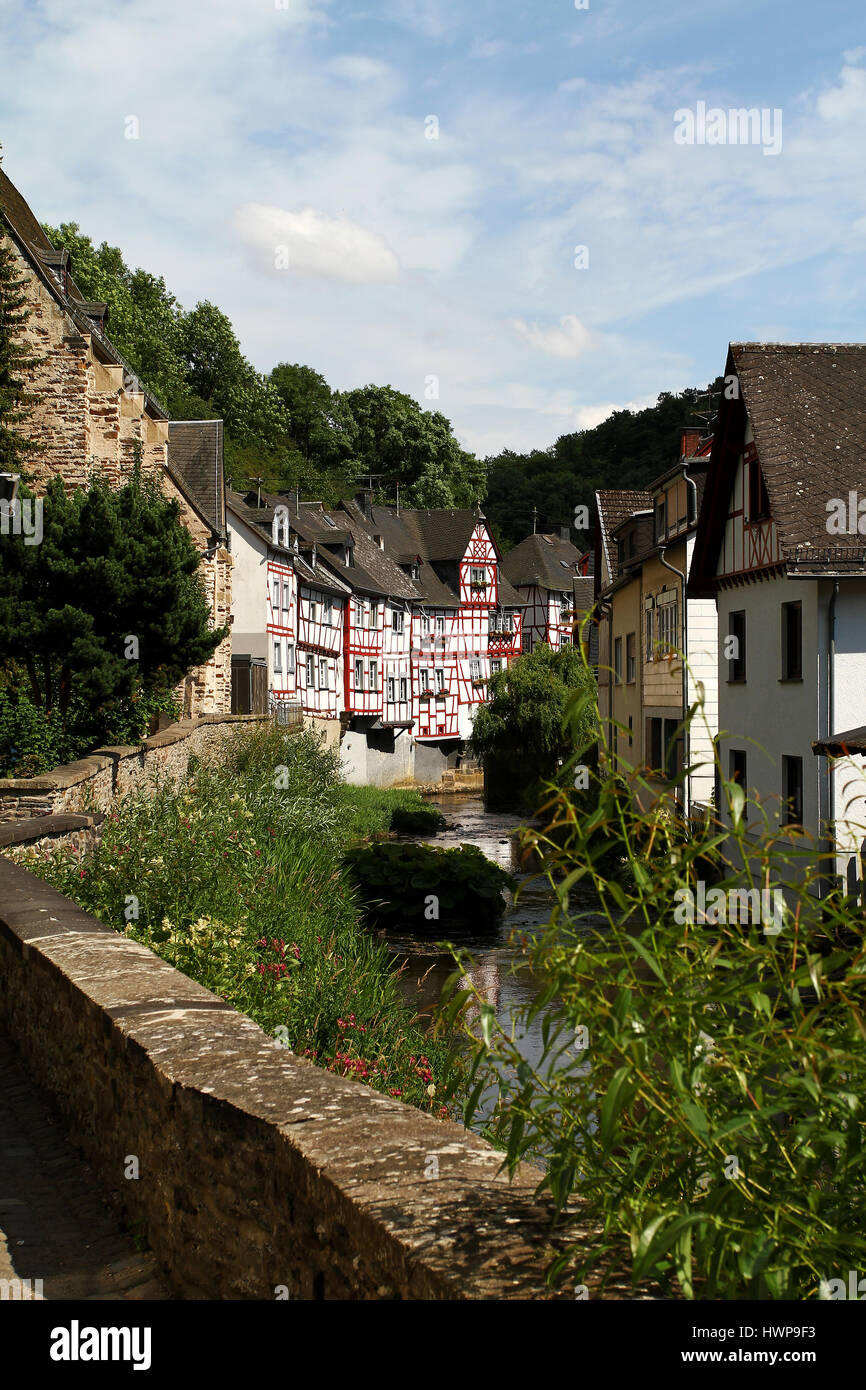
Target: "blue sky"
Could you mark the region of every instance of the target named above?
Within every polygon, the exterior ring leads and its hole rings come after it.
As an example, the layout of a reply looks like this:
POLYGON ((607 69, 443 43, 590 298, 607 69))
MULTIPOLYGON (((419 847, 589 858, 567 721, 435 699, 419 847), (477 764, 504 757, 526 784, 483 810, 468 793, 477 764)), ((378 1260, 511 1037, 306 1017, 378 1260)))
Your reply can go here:
POLYGON ((43 221, 75 220, 93 237, 121 246, 128 261, 162 275, 186 308, 207 297, 229 313, 246 353, 262 371, 282 360, 308 362, 337 387, 389 382, 449 416, 461 441, 481 454, 548 445, 562 432, 595 423, 616 406, 650 404, 659 392, 703 383, 722 370, 729 339, 864 340, 866 229, 866 13, 861 0, 818 5, 777 0, 592 0, 581 10, 570 0, 370 0, 357 6, 319 0, 0 0, 0 132, 6 169, 43 221), (782 150, 767 156, 760 144, 677 144, 674 113, 706 107, 782 110, 782 150), (575 268, 576 246, 588 247, 588 266, 575 268))

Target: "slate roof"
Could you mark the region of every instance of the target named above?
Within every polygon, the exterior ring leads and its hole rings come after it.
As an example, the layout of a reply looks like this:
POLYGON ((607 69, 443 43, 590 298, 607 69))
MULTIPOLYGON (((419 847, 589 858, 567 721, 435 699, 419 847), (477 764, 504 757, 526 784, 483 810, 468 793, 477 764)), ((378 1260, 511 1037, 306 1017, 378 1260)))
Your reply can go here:
POLYGON ((571 591, 575 565, 583 553, 571 543, 554 534, 534 534, 522 541, 507 554, 502 564, 502 570, 513 586, 539 586, 555 591, 571 591))
POLYGON ((335 575, 324 568, 312 568, 302 555, 290 547, 288 551, 283 545, 273 545, 271 530, 274 516, 274 506, 267 502, 261 508, 249 504, 244 494, 228 489, 226 493, 226 509, 254 530, 260 532, 274 551, 290 557, 299 577, 310 586, 345 597, 349 591, 347 586, 339 581, 335 575))
POLYGON ((851 489, 866 497, 866 344, 745 344, 731 344, 731 355, 749 417, 785 559, 800 568, 811 560, 822 568, 837 557, 844 563, 856 562, 852 550, 866 562, 866 549, 853 538, 851 545, 839 545, 826 530, 828 500, 847 497, 851 489))
POLYGON ((812 741, 811 745, 813 752, 816 756, 830 756, 837 757, 866 754, 866 726, 859 726, 856 728, 842 732, 825 739, 812 741))
POLYGON ((850 490, 866 497, 866 344, 766 343, 731 343, 725 373, 739 381, 739 397, 720 402, 719 418, 692 564, 692 592, 712 591, 717 561, 747 417, 750 421, 787 574, 804 576, 853 575, 866 573, 866 548, 859 536, 837 537, 827 532, 827 503, 835 499, 847 500, 850 490))
MULTIPOLYGON (((599 523, 599 536, 610 577, 612 581, 618 576, 618 564, 616 545, 612 541, 613 534, 624 521, 641 511, 653 511, 653 494, 647 490, 601 490, 596 492, 596 501, 599 523)), ((600 585, 601 579, 600 572, 596 579, 600 585)))
POLYGON ((169 421, 168 462, 169 470, 215 531, 221 535, 225 533, 224 479, 223 464, 223 420, 204 421, 169 421))

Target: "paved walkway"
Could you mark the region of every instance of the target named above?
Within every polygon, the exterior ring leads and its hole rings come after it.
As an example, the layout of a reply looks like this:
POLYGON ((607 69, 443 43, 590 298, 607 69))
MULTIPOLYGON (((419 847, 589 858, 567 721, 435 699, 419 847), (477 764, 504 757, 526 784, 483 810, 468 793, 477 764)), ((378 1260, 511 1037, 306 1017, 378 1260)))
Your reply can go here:
MULTIPOLYGON (((134 1241, 102 1203, 97 1182, 77 1151, 67 1142, 63 1122, 48 1096, 34 1085, 8 1038, 0 1031, 0 1280, 42 1280, 42 1296, 47 1300, 144 1300, 170 1297, 158 1278, 152 1254, 138 1251, 134 1241)), ((0 1297, 27 1296, 26 1288, 9 1290, 0 1282, 0 1297)), ((30 1298, 37 1296, 35 1284, 31 1284, 30 1298)))

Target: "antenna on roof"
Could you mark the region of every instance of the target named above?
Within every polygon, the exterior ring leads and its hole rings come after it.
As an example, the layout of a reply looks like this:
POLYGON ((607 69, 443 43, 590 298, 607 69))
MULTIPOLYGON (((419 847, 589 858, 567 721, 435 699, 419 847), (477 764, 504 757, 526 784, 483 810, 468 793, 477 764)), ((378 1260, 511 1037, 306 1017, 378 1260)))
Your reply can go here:
POLYGON ((532 531, 533 535, 536 534, 536 524, 538 512, 537 508, 534 504, 532 511, 532 515, 533 521, 532 531))
POLYGON ((261 507, 261 487, 264 480, 261 476, 257 477, 252 477, 250 481, 257 485, 257 507, 261 507))

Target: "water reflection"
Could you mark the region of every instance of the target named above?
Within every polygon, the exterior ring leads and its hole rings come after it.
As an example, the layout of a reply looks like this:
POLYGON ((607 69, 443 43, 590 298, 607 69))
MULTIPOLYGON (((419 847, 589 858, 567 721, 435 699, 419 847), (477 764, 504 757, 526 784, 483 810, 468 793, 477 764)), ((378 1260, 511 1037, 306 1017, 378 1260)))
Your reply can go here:
MULTIPOLYGON (((520 863, 516 833, 527 820, 513 814, 485 811, 482 799, 447 795, 429 800, 446 816, 447 828, 434 837, 406 837, 447 848, 471 843, 514 876, 521 886, 517 901, 509 906, 496 928, 489 932, 453 931, 444 918, 437 924, 438 941, 450 940, 470 953, 472 963, 467 973, 472 983, 510 1032, 517 1011, 532 999, 535 989, 532 974, 524 962, 519 940, 547 922, 556 899, 552 889, 520 863)), ((445 979, 455 970, 452 956, 442 952, 433 939, 390 932, 386 935, 389 947, 404 967, 400 983, 405 996, 419 1015, 428 1018, 440 998, 445 979)), ((514 1039, 523 1057, 534 1065, 542 1054, 542 1018, 538 1016, 527 1031, 518 1032, 514 1039)))

